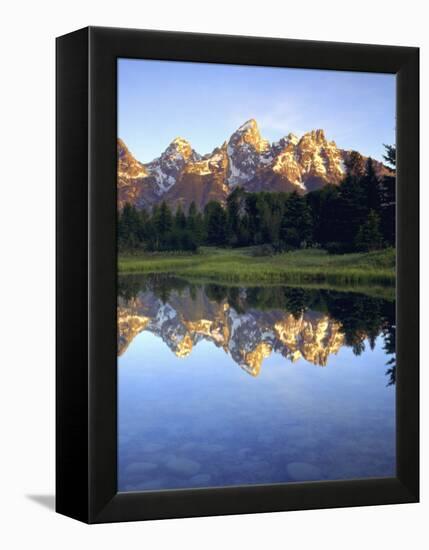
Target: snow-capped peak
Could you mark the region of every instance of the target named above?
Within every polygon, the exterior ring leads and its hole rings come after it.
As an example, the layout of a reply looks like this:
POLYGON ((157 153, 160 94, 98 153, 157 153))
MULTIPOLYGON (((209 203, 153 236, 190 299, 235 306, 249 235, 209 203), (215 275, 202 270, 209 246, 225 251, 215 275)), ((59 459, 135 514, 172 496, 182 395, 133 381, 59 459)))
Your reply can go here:
POLYGON ((179 136, 175 138, 174 138, 171 143, 170 145, 173 145, 179 148, 185 148, 190 147, 190 144, 186 139, 179 136))
MULTIPOLYGON (((118 204, 120 209, 127 201, 139 207, 148 207, 166 199, 174 208, 176 204, 189 205, 194 200, 203 209, 208 200, 218 200, 223 203, 233 188, 238 185, 249 191, 297 191, 303 194, 329 184, 339 184, 346 174, 345 162, 349 153, 337 147, 334 141, 328 141, 322 128, 311 130, 297 137, 294 133, 287 133, 277 141, 271 144, 261 137, 256 119, 249 119, 240 126, 223 145, 202 156, 197 153, 186 139, 180 136, 174 138, 159 157, 148 163, 140 163, 131 154, 122 140, 118 140, 118 204)), ((379 170, 383 170, 383 165, 378 163, 379 170)))
POLYGON ((185 139, 181 137, 176 137, 169 145, 162 155, 163 157, 175 155, 180 155, 187 160, 191 155, 192 157, 193 150, 189 142, 185 139))
POLYGON ((233 185, 242 184, 248 181, 254 176, 255 172, 260 165, 270 163, 269 156, 271 146, 269 142, 261 137, 257 123, 254 119, 250 119, 243 124, 233 133, 228 142, 227 148, 227 152, 229 160, 229 169, 228 184, 233 185))
POLYGON ((189 142, 185 139, 181 137, 176 137, 169 145, 159 158, 156 159, 146 165, 150 175, 154 178, 157 187, 156 191, 158 195, 162 195, 170 189, 175 184, 178 177, 187 163, 198 161, 200 157, 192 148, 189 142))

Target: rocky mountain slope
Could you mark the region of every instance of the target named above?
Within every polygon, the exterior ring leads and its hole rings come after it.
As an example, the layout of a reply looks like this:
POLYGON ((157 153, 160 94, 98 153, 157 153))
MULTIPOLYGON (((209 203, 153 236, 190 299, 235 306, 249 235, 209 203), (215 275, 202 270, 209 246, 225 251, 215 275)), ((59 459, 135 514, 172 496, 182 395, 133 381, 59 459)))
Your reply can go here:
MULTIPOLYGON (((225 201, 227 196, 238 185, 249 191, 295 191, 305 193, 322 187, 327 184, 338 184, 346 174, 345 164, 350 152, 338 148, 334 141, 328 141, 323 130, 313 130, 299 138, 293 134, 289 134, 273 144, 261 137, 256 120, 251 119, 238 128, 228 140, 208 154, 202 156, 192 149, 191 145, 183 138, 175 138, 160 157, 144 165, 135 159, 122 140, 118 139, 118 206, 120 210, 127 201, 139 208, 148 208, 164 200, 175 209, 179 204, 186 209, 193 200, 201 210, 210 200, 225 201)), ((382 163, 375 162, 376 170, 381 174, 387 171, 382 163)))

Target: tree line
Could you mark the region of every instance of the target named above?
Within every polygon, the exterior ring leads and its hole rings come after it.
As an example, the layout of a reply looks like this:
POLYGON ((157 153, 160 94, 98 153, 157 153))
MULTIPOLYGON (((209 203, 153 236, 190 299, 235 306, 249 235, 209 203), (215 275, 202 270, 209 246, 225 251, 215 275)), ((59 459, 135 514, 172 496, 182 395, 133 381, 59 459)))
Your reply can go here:
MULTIPOLYGON (((180 205, 174 212, 165 202, 153 207, 152 211, 138 210, 130 204, 125 205, 118 219, 118 243, 120 250, 175 251, 196 251, 200 245, 236 247, 260 245, 266 245, 275 252, 315 246, 323 247, 332 253, 342 253, 356 251, 369 251, 395 245, 395 176, 378 177, 372 159, 365 160, 358 152, 352 152, 346 163, 346 178, 338 185, 325 185, 322 189, 310 192, 304 196, 294 192, 247 192, 238 186, 231 192, 224 205, 217 201, 210 201, 205 207, 203 212, 199 212, 194 201, 186 213, 180 205)), ((385 160, 395 169, 396 152, 394 147, 386 146, 385 160)))

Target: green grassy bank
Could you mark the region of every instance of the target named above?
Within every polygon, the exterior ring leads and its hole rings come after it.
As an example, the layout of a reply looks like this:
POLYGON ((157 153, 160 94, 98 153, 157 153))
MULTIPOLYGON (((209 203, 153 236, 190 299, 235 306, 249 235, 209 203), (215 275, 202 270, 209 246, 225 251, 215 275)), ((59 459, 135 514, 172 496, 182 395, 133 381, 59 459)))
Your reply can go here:
POLYGON ((363 285, 380 285, 393 286, 395 282, 395 250, 389 249, 367 253, 356 253, 341 255, 328 255, 325 250, 309 249, 268 256, 255 256, 254 248, 234 249, 227 249, 204 247, 197 254, 149 253, 123 254, 118 257, 119 273, 172 273, 178 276, 229 283, 270 284, 279 283, 294 284, 363 285))

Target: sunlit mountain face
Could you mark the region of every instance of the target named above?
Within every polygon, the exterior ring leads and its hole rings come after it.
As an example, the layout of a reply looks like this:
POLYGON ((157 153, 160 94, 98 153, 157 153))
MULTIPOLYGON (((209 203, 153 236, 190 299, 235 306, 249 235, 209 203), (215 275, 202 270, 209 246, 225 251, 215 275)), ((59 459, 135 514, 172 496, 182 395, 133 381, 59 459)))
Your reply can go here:
MULTIPOLYGON (((282 356, 285 362, 295 362, 303 360, 316 366, 328 367, 330 357, 337 354, 343 346, 350 347, 357 356, 368 346, 372 347, 378 336, 382 336, 388 354, 394 356, 394 303, 356 293, 344 293, 327 290, 311 290, 289 287, 225 287, 215 284, 196 285, 163 275, 150 277, 134 276, 120 276, 118 304, 118 355, 123 356, 138 334, 146 331, 152 333, 178 358, 185 358, 191 355, 196 347, 203 341, 223 350, 235 363, 252 376, 259 376, 265 359, 274 354, 282 356)), ((394 380, 394 359, 388 373, 390 383, 394 380)))
MULTIPOLYGON (((151 209, 154 205, 164 201, 175 208, 180 205, 186 210, 193 201, 200 210, 212 199, 224 203, 228 195, 238 186, 248 191, 282 191, 303 194, 329 184, 338 185, 346 176, 346 164, 351 152, 338 147, 335 142, 327 139, 323 129, 312 130, 299 137, 289 133, 273 144, 262 137, 256 120, 250 119, 243 124, 230 136, 210 153, 202 154, 195 151, 187 140, 181 137, 176 137, 159 157, 146 164, 139 162, 132 154, 123 140, 118 139, 117 144, 118 163, 117 172, 118 196, 118 208, 122 209, 125 204, 129 203, 140 209, 151 209)), ((390 170, 379 161, 374 160, 374 168, 379 176, 390 174, 390 170)))

